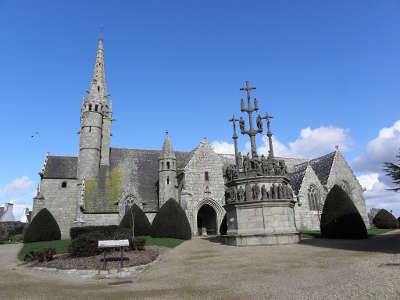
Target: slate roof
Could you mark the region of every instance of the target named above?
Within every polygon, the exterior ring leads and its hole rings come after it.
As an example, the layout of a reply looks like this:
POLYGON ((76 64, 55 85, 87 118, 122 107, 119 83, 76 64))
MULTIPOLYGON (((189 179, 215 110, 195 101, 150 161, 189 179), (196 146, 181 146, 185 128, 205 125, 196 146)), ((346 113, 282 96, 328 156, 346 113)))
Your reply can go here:
POLYGON ((63 156, 48 156, 47 162, 45 166, 45 169, 43 173, 43 178, 50 179, 77 179, 77 165, 78 159, 77 157, 63 156))
POLYGON ((298 194, 300 188, 308 165, 310 165, 313 169, 316 174, 322 185, 326 185, 328 180, 336 152, 333 152, 328 154, 294 166, 294 171, 289 174, 290 182, 292 187, 296 194, 298 194))
MULTIPOLYGON (((136 196, 143 204, 144 211, 155 211, 158 207, 158 197, 157 190, 159 161, 161 150, 156 150, 111 148, 110 153, 110 167, 101 166, 97 181, 97 191, 87 202, 85 207, 87 212, 116 212, 115 199, 110 199, 110 183, 115 181, 113 170, 118 170, 118 176, 120 177, 121 191, 134 191, 136 196)), ((177 169, 183 169, 192 157, 193 151, 191 152, 175 152, 177 169)))
POLYGON ((327 184, 327 181, 329 177, 331 169, 334 159, 336 152, 332 152, 330 153, 325 155, 311 160, 307 162, 295 166, 295 171, 298 171, 306 168, 308 163, 310 164, 320 181, 323 185, 327 184))
POLYGON ((298 194, 301 187, 306 170, 306 168, 304 168, 292 173, 289 173, 288 176, 290 181, 290 185, 292 186, 292 188, 296 195, 298 194))

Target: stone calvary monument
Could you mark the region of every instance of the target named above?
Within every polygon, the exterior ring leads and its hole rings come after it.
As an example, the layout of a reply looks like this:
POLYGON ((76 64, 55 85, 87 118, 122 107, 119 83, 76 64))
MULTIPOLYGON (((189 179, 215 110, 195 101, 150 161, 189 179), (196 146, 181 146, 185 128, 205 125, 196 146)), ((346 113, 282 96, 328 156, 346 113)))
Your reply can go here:
POLYGON ((227 244, 240 246, 251 245, 265 245, 295 243, 299 241, 299 234, 296 228, 294 207, 295 203, 285 162, 274 157, 271 128, 270 123, 272 117, 266 113, 265 117, 257 116, 256 121, 257 130, 253 125, 253 113, 259 111, 257 99, 254 97, 254 103, 252 107, 250 91, 256 88, 250 86, 246 80, 246 87, 240 89, 247 92, 247 107, 245 107, 244 100, 241 100, 241 111, 248 113, 249 129, 245 131, 245 121, 241 116, 239 123, 241 134, 250 136, 251 146, 251 157, 247 156, 242 157, 238 152, 236 126, 237 119, 233 116, 229 121, 233 123, 233 137, 235 153, 235 163, 226 167, 225 174, 226 181, 225 204, 227 224, 227 235, 223 237, 223 241, 227 244), (262 119, 267 121, 267 135, 269 143, 269 154, 267 158, 257 155, 255 136, 263 132, 263 126, 262 119))
MULTIPOLYGON (((247 108, 242 101, 242 111, 249 115, 248 132, 244 119, 231 118, 234 129, 235 155, 216 153, 205 137, 190 151, 174 151, 169 134, 165 134, 161 149, 116 148, 111 145, 113 114, 113 103, 107 90, 103 40, 99 38, 89 91, 82 101, 76 100, 77 115, 76 124, 79 128, 78 156, 70 156, 47 154, 40 174, 40 184, 33 200, 33 219, 44 207, 51 213, 59 225, 63 239, 68 239, 70 227, 96 225, 118 225, 123 217, 128 204, 135 203, 144 211, 150 222, 168 199, 175 198, 185 212, 194 235, 201 234, 218 235, 225 215, 228 215, 229 228, 227 241, 233 244, 286 243, 298 240, 296 230, 319 230, 319 216, 327 195, 335 184, 342 186, 355 205, 368 227, 368 220, 361 187, 338 148, 318 158, 310 159, 275 156, 272 145, 270 124, 272 116, 258 116, 253 124, 253 114, 258 111, 258 101, 251 102, 250 95, 251 87, 247 84, 243 90, 247 93, 247 108), (263 123, 267 122, 267 132, 270 150, 268 157, 258 156, 256 152, 255 136, 263 131, 263 123), (236 127, 238 123, 242 133, 250 135, 251 147, 251 157, 238 155, 236 127)), ((168 125, 170 118, 161 121, 168 125)), ((192 109, 201 104, 193 103, 192 109)), ((130 140, 135 141, 134 132, 130 140)))

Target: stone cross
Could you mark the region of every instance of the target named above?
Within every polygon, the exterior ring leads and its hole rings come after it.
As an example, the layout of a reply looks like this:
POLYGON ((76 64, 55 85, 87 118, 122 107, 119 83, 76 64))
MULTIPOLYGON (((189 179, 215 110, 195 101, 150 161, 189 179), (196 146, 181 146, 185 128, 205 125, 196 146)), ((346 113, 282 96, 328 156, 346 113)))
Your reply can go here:
POLYGON ((267 121, 267 135, 269 142, 269 157, 273 158, 274 156, 273 147, 272 138, 272 134, 270 125, 270 121, 273 117, 274 116, 270 116, 267 112, 265 116, 265 117, 261 118, 264 119, 267 121))
POLYGON ((237 141, 238 137, 236 131, 236 122, 240 121, 239 120, 238 118, 237 120, 233 114, 232 119, 231 119, 228 121, 233 123, 233 134, 232 138, 234 142, 234 146, 235 156, 236 167, 239 168, 239 155, 237 141))
POLYGON ((250 87, 248 81, 246 81, 246 87, 242 88, 239 89, 242 91, 246 91, 247 95, 247 108, 245 107, 243 99, 241 99, 241 110, 242 112, 246 112, 248 113, 249 121, 249 130, 246 131, 244 128, 244 121, 245 120, 241 119, 241 123, 243 124, 240 129, 241 129, 241 134, 245 134, 249 135, 251 144, 251 150, 252 156, 253 158, 257 156, 256 147, 255 137, 257 134, 262 132, 262 129, 260 129, 254 130, 253 125, 253 119, 252 114, 254 111, 258 111, 258 104, 256 98, 254 98, 254 107, 251 106, 251 98, 250 91, 256 89, 255 87, 250 87))

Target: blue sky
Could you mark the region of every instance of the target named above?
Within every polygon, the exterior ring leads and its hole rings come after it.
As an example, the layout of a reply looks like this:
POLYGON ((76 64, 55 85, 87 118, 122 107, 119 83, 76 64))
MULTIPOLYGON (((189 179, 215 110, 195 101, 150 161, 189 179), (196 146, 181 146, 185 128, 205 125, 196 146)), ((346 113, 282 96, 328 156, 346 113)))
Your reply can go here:
MULTIPOLYGON (((204 136, 222 150, 230 148, 231 127, 227 120, 234 113, 239 114, 240 88, 247 79, 257 87, 256 94, 262 112, 267 111, 276 117, 272 124, 277 146, 281 154, 310 157, 332 151, 335 144, 340 144, 346 158, 371 191, 377 191, 379 183, 381 194, 375 196, 373 206, 385 202, 379 197, 389 197, 385 205, 400 213, 398 194, 381 193, 389 183, 382 175, 378 162, 393 158, 400 145, 400 128, 398 106, 400 95, 400 3, 396 1, 113 1, 0 1, 0 79, 2 106, 3 145, 0 149, 0 202, 11 201, 29 204, 32 190, 39 180, 37 173, 41 169, 46 152, 63 155, 76 155, 78 148, 79 115, 82 96, 89 87, 100 28, 104 25, 104 42, 107 85, 113 101, 114 115, 112 146, 160 149, 164 133, 168 128, 175 150, 192 150, 204 136), (25 183, 23 191, 10 187, 19 187, 16 181, 25 183)), ((240 138, 240 148, 246 150, 246 138, 240 138)), ((258 144, 262 149, 263 141, 259 137, 258 144)))

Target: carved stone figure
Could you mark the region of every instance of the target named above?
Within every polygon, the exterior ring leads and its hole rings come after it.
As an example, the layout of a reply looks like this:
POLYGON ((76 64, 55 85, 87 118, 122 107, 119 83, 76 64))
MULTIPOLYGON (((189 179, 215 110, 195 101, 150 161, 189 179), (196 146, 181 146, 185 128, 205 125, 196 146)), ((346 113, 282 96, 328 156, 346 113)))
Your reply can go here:
POLYGON ((279 199, 278 185, 274 185, 273 183, 273 189, 275 197, 274 199, 279 199))
POLYGON ((252 191, 251 187, 249 183, 246 183, 245 188, 245 201, 251 201, 252 197, 252 191))
POLYGON ((243 118, 241 116, 240 118, 239 125, 241 132, 244 132, 245 130, 245 122, 243 118))
POLYGON ((258 130, 262 131, 263 130, 262 123, 262 119, 260 115, 259 114, 256 120, 256 122, 258 130))
POLYGON ((261 200, 266 200, 266 194, 267 192, 265 186, 266 185, 262 185, 261 190, 261 200))
POLYGON ((244 202, 245 200, 245 191, 242 186, 240 186, 237 192, 238 197, 238 201, 240 202, 244 202))
POLYGON ((247 153, 247 154, 243 159, 243 167, 246 177, 247 175, 247 174, 250 169, 250 160, 249 153, 247 153))
POLYGON ((283 185, 279 184, 281 185, 278 185, 278 199, 284 199, 286 198, 284 193, 284 189, 283 185))
POLYGON ((256 182, 252 188, 253 195, 253 199, 257 201, 259 199, 260 189, 258 184, 256 182))
POLYGON ((286 165, 284 161, 282 160, 280 160, 279 162, 280 172, 281 170, 281 175, 285 176, 286 175, 288 174, 288 170, 286 165))
POLYGON ((274 160, 272 160, 273 166, 273 168, 275 175, 281 175, 281 172, 280 167, 278 161, 277 162, 274 158, 274 160))
POLYGON ((267 174, 268 176, 272 176, 275 175, 275 170, 274 172, 273 164, 271 159, 268 159, 266 163, 267 170, 267 174))

